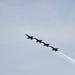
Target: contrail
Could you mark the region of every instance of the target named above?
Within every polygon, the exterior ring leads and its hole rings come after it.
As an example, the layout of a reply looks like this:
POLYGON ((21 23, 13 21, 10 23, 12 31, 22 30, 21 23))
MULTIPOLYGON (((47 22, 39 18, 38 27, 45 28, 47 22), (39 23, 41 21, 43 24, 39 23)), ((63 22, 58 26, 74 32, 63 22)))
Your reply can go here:
POLYGON ((75 63, 75 60, 70 57, 59 51, 56 52, 58 53, 65 57, 71 61, 75 63))
MULTIPOLYGON (((63 53, 59 51, 55 52, 53 52, 57 54, 57 53, 61 55, 70 60, 70 61, 75 63, 75 59, 72 58, 63 53)), ((49 50, 50 50, 50 48, 46 48, 49 50)))

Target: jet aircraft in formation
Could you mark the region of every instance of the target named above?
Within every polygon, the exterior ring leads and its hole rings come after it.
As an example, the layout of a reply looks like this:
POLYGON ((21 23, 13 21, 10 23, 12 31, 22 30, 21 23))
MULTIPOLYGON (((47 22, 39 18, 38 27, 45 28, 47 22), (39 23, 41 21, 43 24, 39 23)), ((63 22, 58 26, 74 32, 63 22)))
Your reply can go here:
POLYGON ((28 37, 26 38, 32 40, 34 39, 33 36, 29 36, 28 34, 24 34, 28 37))
POLYGON ((28 37, 26 38, 31 40, 35 39, 37 41, 35 42, 42 43, 43 43, 43 46, 50 47, 52 48, 52 50, 56 51, 54 52, 58 51, 58 48, 54 48, 53 46, 49 46, 51 45, 44 42, 43 41, 36 38, 33 37, 35 36, 31 36, 27 34, 24 34, 28 37))
POLYGON ((40 40, 36 38, 33 38, 37 41, 36 42, 42 43, 42 40, 40 40))
POLYGON ((49 46, 53 49, 51 50, 58 51, 58 48, 54 48, 53 46, 49 46))
POLYGON ((43 44, 43 46, 49 47, 49 44, 48 44, 44 42, 42 42, 43 44))

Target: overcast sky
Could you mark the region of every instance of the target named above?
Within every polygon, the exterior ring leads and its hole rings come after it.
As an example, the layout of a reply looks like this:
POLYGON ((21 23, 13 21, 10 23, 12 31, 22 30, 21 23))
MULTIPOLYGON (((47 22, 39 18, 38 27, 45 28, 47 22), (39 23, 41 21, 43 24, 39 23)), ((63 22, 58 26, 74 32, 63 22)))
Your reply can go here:
POLYGON ((65 59, 60 55, 59 54, 52 51, 51 48, 49 50, 41 44, 35 42, 35 40, 29 41, 31 40, 27 40, 27 37, 24 35, 27 34, 32 35, 39 39, 41 39, 45 42, 55 47, 58 47, 60 51, 64 53, 74 59, 75 59, 75 0, 0 0, 0 75, 75 75, 75 63, 73 63, 69 60, 65 58, 65 59))

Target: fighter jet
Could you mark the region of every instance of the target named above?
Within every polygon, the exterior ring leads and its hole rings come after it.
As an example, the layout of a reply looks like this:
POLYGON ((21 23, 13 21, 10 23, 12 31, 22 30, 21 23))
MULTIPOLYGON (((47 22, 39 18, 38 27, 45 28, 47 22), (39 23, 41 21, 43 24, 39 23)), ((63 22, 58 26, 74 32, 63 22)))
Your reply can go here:
POLYGON ((28 34, 24 34, 28 37, 26 38, 32 40, 34 39, 33 36, 29 36, 28 34))
POLYGON ((58 48, 54 48, 53 46, 49 46, 53 49, 51 50, 58 51, 58 48))
POLYGON ((37 41, 35 42, 42 43, 42 40, 40 40, 36 38, 33 38, 37 41))
POLYGON ((43 46, 49 47, 49 44, 48 44, 44 42, 41 43, 45 44, 43 46))

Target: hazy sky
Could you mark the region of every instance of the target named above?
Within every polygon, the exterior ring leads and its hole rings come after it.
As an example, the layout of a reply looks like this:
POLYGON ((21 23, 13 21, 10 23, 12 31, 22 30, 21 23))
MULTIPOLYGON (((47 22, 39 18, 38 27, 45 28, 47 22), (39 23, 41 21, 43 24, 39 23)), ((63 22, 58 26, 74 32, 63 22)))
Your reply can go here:
POLYGON ((53 46, 59 48, 59 50, 74 59, 75 59, 75 0, 0 0, 0 75, 75 75, 75 63, 73 63, 69 60, 65 58, 57 53, 51 51, 51 47, 50 50, 50 51, 45 47, 41 44, 36 43, 35 40, 31 41, 26 39, 27 38, 25 35, 26 33, 30 35, 32 35, 38 38, 38 39, 42 39, 44 42, 49 43, 53 46))

